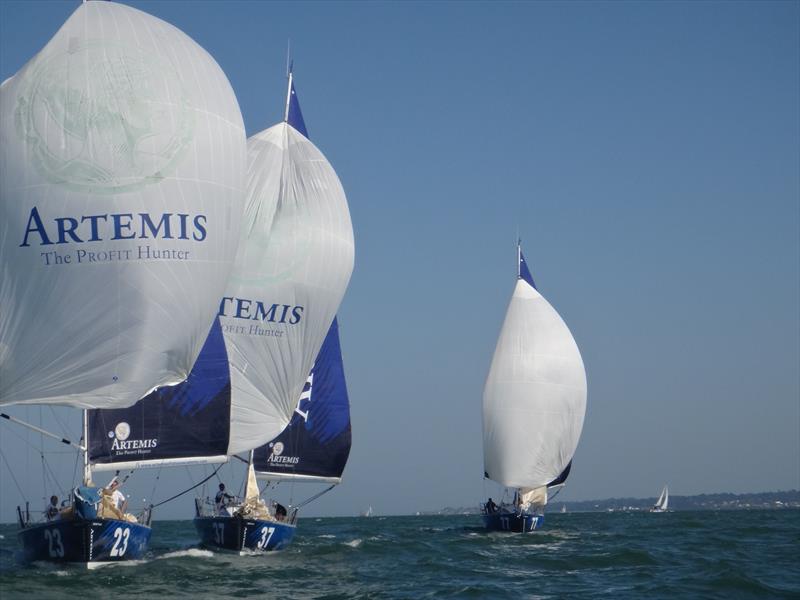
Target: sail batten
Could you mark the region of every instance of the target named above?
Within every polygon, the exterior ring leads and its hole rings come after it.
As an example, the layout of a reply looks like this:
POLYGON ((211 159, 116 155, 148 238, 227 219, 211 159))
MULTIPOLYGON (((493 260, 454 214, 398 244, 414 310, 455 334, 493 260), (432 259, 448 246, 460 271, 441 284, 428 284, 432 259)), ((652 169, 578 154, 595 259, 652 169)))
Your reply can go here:
POLYGON ((266 472, 256 471, 256 477, 261 480, 265 480, 273 482, 283 481, 287 481, 309 483, 329 483, 339 485, 342 481, 342 477, 333 477, 315 476, 299 474, 288 473, 266 472))
POLYGON ((97 463, 91 465, 92 471, 96 472, 161 467, 221 464, 227 462, 230 458, 226 455, 220 455, 216 456, 201 456, 185 458, 162 459, 135 461, 120 461, 112 463, 97 463))

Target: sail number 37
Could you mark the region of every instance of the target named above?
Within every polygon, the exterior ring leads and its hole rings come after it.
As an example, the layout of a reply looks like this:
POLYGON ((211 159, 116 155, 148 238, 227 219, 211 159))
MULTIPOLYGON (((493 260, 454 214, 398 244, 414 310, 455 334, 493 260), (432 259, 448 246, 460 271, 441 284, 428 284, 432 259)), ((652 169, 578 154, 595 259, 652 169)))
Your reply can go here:
POLYGON ((269 527, 263 526, 261 529, 261 537, 259 540, 257 545, 259 549, 266 549, 269 542, 275 530, 275 527, 269 527))

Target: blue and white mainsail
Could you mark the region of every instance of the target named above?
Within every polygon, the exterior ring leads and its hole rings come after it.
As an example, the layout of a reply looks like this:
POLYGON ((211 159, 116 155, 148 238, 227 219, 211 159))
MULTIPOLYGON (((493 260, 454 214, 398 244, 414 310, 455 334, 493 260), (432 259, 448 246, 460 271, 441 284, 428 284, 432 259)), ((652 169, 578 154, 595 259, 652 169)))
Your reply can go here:
POLYGON ((275 481, 287 479, 335 483, 339 483, 349 456, 351 444, 351 430, 348 398, 339 338, 337 319, 334 319, 312 371, 309 376, 291 421, 284 431, 268 443, 256 449, 252 460, 258 477, 275 481))
POLYGON ((217 319, 187 380, 181 384, 158 389, 129 408, 93 410, 88 411, 88 441, 89 460, 97 471, 177 464, 206 464, 226 462, 229 442, 230 400, 230 380, 228 358, 219 322, 217 319))
POLYGON ((245 132, 237 100, 224 73, 210 55, 176 27, 116 1, 82 3, 38 54, 0 87, 0 361, 0 404, 31 403, 110 408, 129 406, 157 387, 185 381, 207 336, 236 255, 243 209, 246 159, 245 132))
MULTIPOLYGON (((248 139, 247 201, 242 238, 231 281, 219 304, 218 319, 187 382, 155 393, 127 411, 95 411, 90 415, 94 463, 106 463, 96 469, 171 463, 216 462, 234 454, 249 451, 276 438, 292 421, 306 381, 326 338, 335 358, 318 360, 321 381, 332 378, 338 365, 337 393, 348 405, 334 318, 353 269, 353 236, 347 203, 339 179, 321 152, 304 136, 305 128, 290 76, 286 120, 248 139), (118 452, 126 440, 116 439, 117 424, 130 440, 158 440, 138 456, 118 452), (101 443, 96 441, 98 433, 106 437, 101 443)), ((349 452, 349 410, 340 431, 339 454, 349 452)), ((337 428, 343 417, 330 417, 337 428)))

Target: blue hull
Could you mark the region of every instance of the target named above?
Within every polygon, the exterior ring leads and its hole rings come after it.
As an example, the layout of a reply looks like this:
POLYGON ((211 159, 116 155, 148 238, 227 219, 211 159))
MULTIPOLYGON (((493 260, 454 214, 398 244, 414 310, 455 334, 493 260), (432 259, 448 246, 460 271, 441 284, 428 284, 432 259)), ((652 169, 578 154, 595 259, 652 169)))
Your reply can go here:
POLYGON ((18 533, 19 540, 23 547, 23 556, 25 561, 44 561, 62 563, 78 563, 89 567, 141 558, 148 549, 151 533, 151 529, 145 525, 112 519, 97 518, 90 520, 79 519, 59 520, 27 527, 18 533))
POLYGON ((293 539, 296 526, 269 520, 245 519, 238 517, 214 516, 212 517, 195 517, 194 523, 201 540, 203 546, 214 549, 221 549, 239 552, 245 551, 262 552, 281 550, 289 545, 293 539))
POLYGON ((499 512, 483 515, 484 526, 491 531, 500 531, 524 533, 533 531, 542 527, 544 520, 544 516, 525 513, 516 513, 499 512))

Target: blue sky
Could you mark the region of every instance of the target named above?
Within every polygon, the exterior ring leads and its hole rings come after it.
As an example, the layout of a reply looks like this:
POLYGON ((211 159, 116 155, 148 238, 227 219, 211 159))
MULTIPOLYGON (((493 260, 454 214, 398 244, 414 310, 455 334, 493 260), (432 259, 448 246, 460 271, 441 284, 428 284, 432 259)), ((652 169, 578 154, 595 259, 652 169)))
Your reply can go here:
MULTIPOLYGON (((481 393, 515 275, 515 238, 519 234, 537 285, 568 323, 583 354, 590 388, 585 426, 564 500, 656 495, 666 482, 674 495, 800 488, 800 2, 572 2, 568 3, 442 2, 233 2, 129 2, 181 28, 217 58, 239 99, 249 135, 282 118, 287 40, 291 40, 296 86, 310 136, 334 165, 348 194, 356 241, 356 269, 339 314, 345 365, 352 405, 353 449, 342 486, 310 506, 307 514, 350 515, 372 505, 377 513, 402 514, 449 505, 473 505, 495 489, 482 481, 481 393)), ((0 1, 0 77, 10 77, 49 39, 79 3, 0 1)), ((20 449, 24 434, 0 423, 0 445, 19 483, 37 506, 43 492, 37 457, 20 449)), ((1 464, 0 520, 11 520, 19 496, 5 463, 1 464)), ((197 476, 177 470, 161 476, 162 498, 197 476)), ((189 518, 191 494, 163 508, 162 518, 189 518)), ((150 494, 153 474, 144 473, 128 485, 132 493, 150 494)), ((237 486, 241 476, 234 465, 225 478, 237 486)), ((37 421, 39 408, 15 412, 37 421)))

